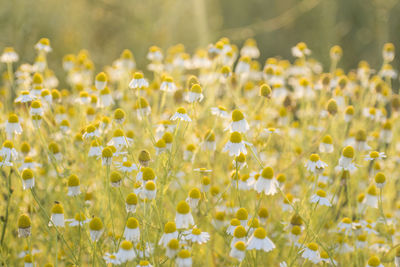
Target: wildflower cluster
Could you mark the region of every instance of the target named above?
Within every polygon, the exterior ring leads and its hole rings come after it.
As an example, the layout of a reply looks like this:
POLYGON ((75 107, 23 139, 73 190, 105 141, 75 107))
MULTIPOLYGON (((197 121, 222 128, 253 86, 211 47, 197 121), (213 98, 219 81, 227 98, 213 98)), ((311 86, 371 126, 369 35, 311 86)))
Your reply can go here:
POLYGON ((1 225, 1 263, 6 266, 113 266, 283 266, 400 266, 398 225, 400 144, 398 138, 400 98, 392 84, 398 73, 391 65, 395 55, 393 44, 383 46, 383 65, 375 70, 362 60, 357 69, 347 72, 337 67, 343 54, 341 47, 335 46, 330 50, 331 66, 327 72, 320 63, 311 57, 311 51, 304 42, 292 47, 293 61, 269 57, 263 66, 258 59, 260 53, 254 40, 247 40, 241 50, 225 38, 190 55, 181 44, 165 50, 152 45, 147 54, 148 65, 142 69, 137 66, 132 51, 126 50, 110 65, 97 69, 86 50, 65 56, 62 61, 64 73, 54 73, 47 62, 47 56, 52 50, 49 39, 43 38, 35 45, 36 57, 35 62, 18 64, 19 57, 13 48, 5 48, 0 58, 5 70, 2 77, 0 111, 0 168, 2 180, 1 225))

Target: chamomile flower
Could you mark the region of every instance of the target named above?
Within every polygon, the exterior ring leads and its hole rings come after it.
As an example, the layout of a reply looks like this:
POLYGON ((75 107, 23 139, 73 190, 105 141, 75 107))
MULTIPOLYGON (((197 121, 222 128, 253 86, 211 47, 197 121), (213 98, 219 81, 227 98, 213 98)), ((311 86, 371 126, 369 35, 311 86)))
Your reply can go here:
POLYGON ((86 224, 90 222, 90 220, 85 217, 84 213, 80 212, 81 213, 77 213, 73 219, 68 219, 65 221, 69 222, 69 226, 73 227, 78 226, 82 227, 86 224))
POLYGON ((127 240, 125 240, 121 242, 118 252, 116 254, 117 259, 122 263, 124 263, 133 260, 136 256, 136 254, 133 248, 133 243, 127 240))
POLYGON ((371 152, 367 155, 365 156, 365 160, 368 161, 380 160, 386 158, 386 156, 385 152, 381 152, 373 151, 371 152))
POLYGON ((189 241, 193 243, 203 244, 209 241, 210 237, 209 233, 205 232, 203 232, 199 229, 197 228, 193 228, 193 229, 188 231, 184 234, 187 234, 184 236, 185 240, 189 241))
POLYGON ((23 214, 19 216, 18 221, 18 236, 21 237, 25 238, 31 235, 31 220, 29 216, 25 214, 23 214))
POLYGON ((229 152, 229 155, 232 156, 239 156, 242 152, 245 156, 247 154, 247 150, 245 145, 248 143, 242 140, 242 136, 240 132, 232 132, 229 140, 225 145, 223 149, 223 152, 229 152))
POLYGON ((78 177, 75 175, 73 174, 69 176, 68 181, 68 196, 76 196, 80 194, 80 181, 78 177))
POLYGON ((35 179, 33 173, 33 171, 29 169, 24 169, 21 175, 23 182, 23 186, 24 190, 31 189, 34 187, 35 183, 35 179))
POLYGON ((35 48, 39 51, 46 53, 51 52, 52 50, 51 45, 50 47, 50 42, 48 38, 41 38, 38 42, 37 44, 36 42, 35 48))
POLYGON ((176 263, 177 267, 192 267, 192 261, 191 254, 188 250, 184 249, 183 249, 177 254, 176 263))
POLYGON ((365 203, 370 207, 374 208, 378 208, 378 193, 376 188, 375 185, 371 185, 368 189, 365 198, 365 203))
POLYGON ((89 232, 91 240, 94 242, 98 241, 102 234, 104 229, 103 228, 103 224, 100 218, 98 217, 94 217, 90 220, 89 225, 89 232))
POLYGON ((327 136, 324 136, 320 144, 319 145, 319 151, 322 153, 332 153, 334 150, 333 141, 331 136, 329 135, 325 135, 327 136))
POLYGON ((100 91, 104 89, 107 85, 107 81, 108 81, 107 75, 103 72, 101 72, 97 74, 95 78, 95 85, 96 89, 100 91))
POLYGON ((211 109, 211 113, 214 115, 225 119, 229 117, 229 115, 225 107, 221 106, 217 106, 219 107, 212 107, 211 109))
POLYGON ((371 256, 368 261, 366 267, 384 267, 384 266, 381 262, 379 258, 375 256, 371 256))
POLYGON ((307 169, 309 171, 313 173, 322 172, 324 168, 328 166, 325 162, 321 161, 319 155, 317 154, 312 154, 309 159, 305 165, 305 166, 307 169))
POLYGON ((0 57, 0 61, 4 63, 10 63, 17 62, 19 60, 19 56, 18 55, 15 51, 13 47, 7 47, 5 48, 4 48, 3 52, 0 57))
POLYGON ((189 204, 191 208, 192 209, 196 209, 199 203, 201 197, 201 193, 199 189, 198 188, 194 188, 189 191, 189 195, 187 199, 186 200, 189 204))
POLYGON ((2 156, 4 162, 10 162, 13 160, 17 158, 18 154, 16 150, 12 141, 8 140, 4 141, 1 149, 0 150, 0 156, 2 156))
POLYGON ((62 205, 58 202, 56 202, 53 206, 51 210, 51 218, 49 224, 49 226, 62 227, 64 227, 65 223, 64 216, 64 209, 62 205))
POLYGON ((203 100, 204 96, 202 93, 202 89, 200 85, 198 84, 193 84, 190 90, 187 94, 187 99, 186 99, 189 103, 200 102, 203 100))
POLYGON ((174 82, 172 77, 168 76, 165 76, 160 86, 160 90, 163 91, 170 93, 174 93, 177 89, 177 87, 174 82))
POLYGON ((249 126, 243 114, 240 110, 234 110, 232 113, 232 121, 229 126, 229 128, 231 132, 235 132, 244 133, 249 130, 250 127, 249 126))
POLYGON ((129 86, 130 88, 135 89, 147 88, 149 85, 148 81, 146 80, 141 72, 136 72, 133 76, 132 80, 130 81, 129 86))
POLYGON ((311 54, 311 52, 308 48, 306 44, 303 42, 299 42, 301 43, 296 44, 296 46, 292 47, 292 52, 293 56, 300 58, 304 57, 311 54))
POLYGON ((140 238, 140 236, 139 223, 137 219, 133 217, 129 217, 131 218, 128 218, 125 228, 123 236, 126 240, 132 241, 134 243, 139 242, 140 238))
POLYGON ((309 243, 307 246, 307 247, 302 250, 302 256, 303 258, 312 262, 315 264, 319 263, 321 260, 320 255, 318 251, 318 245, 315 243, 309 243))
POLYGON ((245 242, 241 241, 239 241, 235 243, 233 247, 232 246, 229 255, 231 257, 236 258, 240 263, 245 258, 246 252, 246 246, 245 242))
POLYGON ((191 122, 192 121, 188 115, 187 116, 187 112, 185 108, 181 107, 179 108, 178 108, 174 115, 171 118, 172 121, 178 120, 182 120, 187 122, 191 122))
POLYGON ((328 207, 332 206, 332 205, 328 199, 327 196, 326 192, 320 189, 315 194, 311 196, 310 202, 312 203, 316 203, 323 206, 328 206, 328 207))
POLYGON ((189 228, 190 225, 194 225, 194 220, 190 210, 190 207, 188 203, 184 201, 182 201, 178 203, 176 211, 175 224, 176 222, 176 228, 179 229, 189 228))
POLYGON ((20 124, 18 116, 15 114, 13 113, 9 115, 8 118, 7 122, 5 124, 5 130, 7 134, 7 138, 10 139, 14 138, 13 137, 13 135, 20 135, 22 132, 22 128, 20 124))
POLYGON ((250 238, 247 243, 247 250, 251 250, 253 249, 258 250, 262 250, 266 252, 272 251, 276 246, 275 245, 271 240, 267 237, 265 229, 261 227, 260 227, 255 230, 253 234, 250 238))
POLYGON ((354 153, 354 149, 352 146, 348 146, 343 149, 342 154, 339 160, 339 168, 348 171, 354 171, 356 168, 354 164, 353 163, 354 153))
POLYGON ((278 185, 278 183, 274 177, 274 173, 272 168, 270 167, 266 167, 262 170, 261 174, 257 180, 254 185, 254 189, 259 193, 263 192, 266 195, 272 195, 276 194, 278 185))
POLYGON ((122 263, 121 260, 117 258, 117 254, 115 253, 108 253, 107 251, 103 257, 103 258, 106 263, 106 264, 119 265, 122 263))

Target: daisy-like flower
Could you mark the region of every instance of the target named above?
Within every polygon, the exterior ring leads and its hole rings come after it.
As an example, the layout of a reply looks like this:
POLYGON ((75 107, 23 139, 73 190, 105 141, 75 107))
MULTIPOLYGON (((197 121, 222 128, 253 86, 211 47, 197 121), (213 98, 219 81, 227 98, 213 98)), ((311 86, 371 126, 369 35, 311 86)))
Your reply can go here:
POLYGON ((207 232, 203 232, 199 229, 198 228, 194 228, 191 230, 187 231, 185 236, 185 240, 190 241, 193 243, 203 244, 209 241, 210 237, 210 236, 207 232))
POLYGON ((144 188, 141 190, 139 195, 141 198, 142 199, 147 200, 151 200, 156 198, 157 191, 156 184, 154 183, 155 182, 151 180, 146 182, 145 183, 144 188))
POLYGON ((125 206, 128 213, 131 212, 133 212, 132 213, 136 211, 136 208, 138 203, 138 199, 136 194, 134 193, 130 193, 126 198, 125 202, 125 206))
POLYGON ((122 263, 120 259, 117 258, 117 254, 115 253, 111 253, 111 254, 107 252, 103 257, 103 258, 106 263, 106 264, 119 265, 122 263))
POLYGON ((32 255, 30 254, 26 254, 24 257, 24 267, 35 267, 32 255))
POLYGON ((174 82, 172 77, 168 76, 164 77, 162 82, 160 86, 160 90, 165 92, 174 93, 177 89, 177 87, 174 82))
POLYGON ((111 148, 109 147, 105 147, 102 151, 101 155, 102 161, 102 165, 105 166, 110 166, 112 162, 113 152, 111 148))
POLYGON ((33 188, 35 184, 35 179, 33 173, 33 171, 29 169, 24 169, 21 175, 23 182, 23 189, 25 190, 33 188))
POLYGON ((299 42, 296 46, 292 47, 292 52, 293 56, 300 58, 304 57, 311 54, 311 52, 308 48, 306 44, 303 42, 299 42))
POLYGON ((341 222, 337 225, 338 232, 348 235, 351 233, 352 229, 352 223, 350 219, 346 217, 347 218, 343 218, 341 222))
POLYGON ((375 176, 374 181, 375 179, 376 186, 380 189, 382 189, 386 183, 386 177, 382 172, 378 172, 375 176))
POLYGON ((86 224, 90 222, 90 220, 85 218, 87 217, 83 214, 85 213, 80 212, 75 215, 74 219, 68 219, 65 221, 69 222, 69 226, 73 227, 78 226, 82 227, 86 224))
POLYGON ((274 177, 274 173, 272 168, 270 167, 266 167, 262 170, 261 174, 257 180, 254 185, 254 189, 259 193, 263 192, 264 194, 268 195, 272 195, 276 194, 278 185, 278 183, 274 177))
POLYGON ((240 208, 236 211, 235 216, 238 220, 239 220, 241 225, 244 227, 248 226, 247 225, 248 219, 249 214, 248 216, 248 211, 244 208, 240 208))
POLYGON ((355 170, 356 168, 356 166, 351 162, 353 162, 354 154, 354 149, 352 146, 348 146, 343 149, 342 154, 339 160, 339 168, 350 172, 355 170))
POLYGON ((267 237, 265 229, 261 227, 258 227, 250 238, 247 243, 247 250, 254 250, 252 249, 258 250, 262 250, 266 252, 272 251, 275 247, 275 244, 267 237))
POLYGON ((13 113, 9 115, 8 118, 7 122, 5 124, 5 130, 7 134, 7 138, 10 139, 12 139, 13 135, 20 135, 22 132, 22 128, 20 124, 18 116, 15 114, 13 113))
POLYGON ((110 89, 107 86, 100 91, 100 99, 99 106, 102 107, 110 107, 114 102, 110 89))
POLYGON ((230 244, 231 249, 235 244, 240 241, 245 242, 246 242, 247 231, 246 230, 244 226, 240 225, 238 225, 234 230, 233 234, 233 238, 230 244))
POLYGON ((186 100, 190 103, 199 102, 201 102, 202 101, 204 97, 202 93, 202 89, 200 85, 198 84, 193 84, 190 90, 187 94, 186 100))
POLYGON ((93 140, 91 143, 91 145, 88 154, 89 157, 100 157, 102 154, 103 147, 101 146, 99 141, 97 140, 93 140))
POLYGON ((10 63, 17 62, 19 60, 19 56, 18 55, 15 51, 13 47, 5 47, 2 54, 0 57, 0 61, 4 63, 10 63))
POLYGON ((196 209, 200 200, 201 197, 201 193, 199 189, 198 188, 194 188, 189 191, 189 195, 187 199, 186 200, 189 204, 191 208, 192 209, 196 209))
POLYGON ((52 50, 51 45, 50 47, 50 42, 48 38, 41 38, 38 42, 37 44, 36 42, 35 49, 37 49, 39 51, 46 53, 51 52, 52 50))
POLYGON ((365 156, 365 160, 368 161, 380 160, 386 158, 386 154, 383 152, 371 151, 373 152, 371 152, 367 155, 365 156))
POLYGON ((64 218, 64 209, 62 205, 60 203, 56 202, 53 206, 51 210, 51 218, 49 224, 49 226, 62 227, 64 227, 65 223, 64 218))
POLYGON ((139 242, 140 238, 140 236, 139 223, 137 219, 133 217, 129 217, 127 221, 123 236, 124 236, 125 239, 133 242, 134 243, 139 242))
POLYGON ((9 141, 11 140, 8 140, 4 141, 1 149, 0 150, 0 156, 2 156, 4 162, 10 162, 15 159, 16 159, 18 154, 15 148, 14 147, 13 142, 9 141))
POLYGON ((371 185, 368 189, 367 192, 365 199, 365 203, 370 207, 374 208, 378 208, 378 193, 375 185, 371 185))
POLYGON ((245 145, 248 143, 242 140, 242 136, 240 132, 232 132, 230 136, 230 140, 226 143, 223 149, 223 152, 229 152, 229 155, 232 156, 239 156, 242 152, 245 156, 247 154, 247 150, 245 145))
POLYGON ((149 85, 148 81, 146 80, 141 72, 136 72, 133 76, 132 80, 130 81, 129 86, 130 88, 135 89, 147 88, 149 85))
POLYGON ((244 45, 240 51, 240 55, 243 56, 247 56, 251 58, 257 58, 260 56, 260 52, 257 46, 257 44, 255 40, 253 39, 247 39, 244 45))
POLYGON ((27 237, 31 235, 31 220, 29 216, 25 214, 23 214, 19 216, 18 221, 18 236, 23 238, 27 237))
POLYGON ((238 166, 238 169, 241 169, 247 165, 246 162, 246 156, 242 153, 240 153, 239 156, 236 156, 233 161, 232 163, 234 167, 238 166))
POLYGON ((106 144, 109 146, 114 146, 118 149, 121 149, 125 147, 128 147, 128 143, 125 136, 123 131, 120 129, 116 129, 113 134, 113 136, 111 140, 106 144))
POLYGON ((162 61, 163 57, 163 56, 162 52, 160 48, 156 46, 151 46, 149 49, 147 56, 147 59, 153 61, 162 61))
POLYGON ((212 107, 211 109, 211 113, 216 116, 223 118, 224 118, 224 119, 229 117, 229 115, 225 107, 221 106, 217 106, 219 107, 212 107))
POLYGON ((189 228, 190 225, 194 225, 194 220, 190 210, 190 207, 188 203, 184 201, 182 201, 178 203, 176 211, 175 224, 176 222, 176 228, 179 229, 189 228))
POLYGON ((230 123, 229 128, 231 132, 235 132, 244 133, 249 130, 249 125, 246 120, 242 112, 241 111, 236 109, 232 113, 232 122, 230 123))
POLYGON ((167 247, 171 240, 179 238, 178 237, 178 233, 176 229, 176 224, 173 222, 167 222, 164 227, 164 232, 159 241, 159 245, 164 246, 162 247, 167 247))
POLYGON ((135 106, 136 112, 138 118, 141 119, 145 117, 150 115, 151 113, 151 108, 148 101, 143 97, 140 97, 136 102, 135 106))
POLYGON ((33 97, 30 93, 29 91, 22 91, 20 95, 16 98, 14 102, 17 103, 27 103, 33 101, 34 98, 33 97))
POLYGON ((184 249, 182 249, 178 254, 176 260, 176 266, 179 267, 192 267, 192 261, 191 254, 188 250, 184 249))
POLYGON ((76 196, 80 194, 80 181, 78 177, 75 175, 73 174, 69 176, 68 181, 68 196, 76 196))
POLYGON ((103 232, 103 224, 100 218, 98 217, 94 217, 90 220, 89 225, 89 231, 91 240, 94 242, 98 241, 101 236, 103 232))
POLYGON ((351 121, 352 121, 352 120, 354 116, 354 107, 352 106, 348 106, 345 110, 344 119, 347 123, 351 121))
POLYGON ((83 133, 83 138, 86 139, 94 137, 100 137, 100 132, 95 125, 91 125, 87 126, 84 135, 83 133))
POLYGON ((368 261, 366 267, 383 267, 385 266, 381 264, 380 259, 376 256, 371 256, 368 261))
POLYGON ((309 243, 306 248, 305 247, 302 251, 302 257, 314 263, 315 264, 319 263, 321 260, 320 255, 318 251, 318 245, 315 243, 309 243))
POLYGON ((332 206, 332 205, 328 199, 327 200, 327 196, 326 192, 320 189, 315 194, 311 196, 310 202, 313 203, 318 203, 319 205, 328 206, 328 207, 332 206))
POLYGON ((122 263, 124 263, 130 261, 134 259, 136 255, 135 251, 134 251, 132 242, 127 240, 125 240, 121 242, 118 252, 116 254, 117 259, 122 263))
POLYGON ((329 135, 324 136, 324 137, 319 145, 319 151, 322 153, 332 153, 334 150, 333 141, 331 136, 329 135))
POLYGON ((133 163, 125 158, 124 159, 122 163, 120 163, 116 164, 121 172, 128 174, 135 170, 138 170, 137 165, 133 163))
POLYGON ((185 108, 181 107, 179 108, 178 108, 174 115, 171 118, 172 121, 177 120, 181 120, 185 121, 190 122, 192 121, 188 115, 187 116, 187 112, 185 108))
POLYGON ((245 258, 246 252, 246 246, 245 242, 241 241, 239 241, 235 243, 233 247, 232 246, 229 255, 231 257, 236 258, 240 263, 245 258))
POLYGON ((138 267, 152 267, 152 266, 149 261, 145 260, 141 260, 138 265, 135 266, 138 267))
POLYGON ((101 72, 97 74, 95 78, 95 85, 96 89, 100 91, 104 89, 107 85, 107 81, 108 81, 107 75, 103 72, 101 72))
POLYGON ((172 238, 167 244, 165 247, 166 247, 166 256, 171 259, 175 257, 177 255, 179 247, 180 247, 179 241, 175 238, 172 238))
POLYGON ((317 154, 312 154, 309 159, 305 165, 305 166, 307 169, 309 171, 313 173, 322 172, 324 168, 328 166, 325 162, 321 161, 319 155, 317 154))
POLYGON ((250 64, 251 60, 250 57, 246 56, 242 56, 239 60, 236 66, 235 70, 235 74, 239 75, 246 74, 250 71, 250 64))
POLYGON ((241 225, 241 223, 239 219, 235 218, 233 218, 230 222, 227 228, 226 233, 229 235, 233 236, 234 234, 234 232, 237 226, 241 225))

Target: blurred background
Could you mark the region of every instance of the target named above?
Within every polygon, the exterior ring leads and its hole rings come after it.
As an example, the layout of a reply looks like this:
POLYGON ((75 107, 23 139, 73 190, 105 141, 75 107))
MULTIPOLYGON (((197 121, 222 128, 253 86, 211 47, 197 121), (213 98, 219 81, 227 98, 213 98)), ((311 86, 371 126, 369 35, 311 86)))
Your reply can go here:
POLYGON ((34 56, 34 44, 42 37, 49 37, 54 51, 49 55, 51 67, 61 66, 61 57, 68 53, 76 53, 82 48, 88 49, 97 66, 108 64, 117 57, 124 48, 132 49, 140 68, 145 62, 145 54, 150 45, 157 45, 164 49, 173 44, 183 43, 189 52, 225 36, 230 38, 232 42, 240 46, 250 37, 256 39, 260 48, 262 63, 267 57, 278 56, 291 59, 290 48, 300 41, 305 41, 313 52, 313 56, 328 66, 329 50, 332 45, 338 44, 343 47, 345 53, 340 65, 347 69, 356 67, 359 59, 367 59, 375 69, 381 62, 381 49, 384 42, 393 42, 396 46, 400 40, 400 4, 398 0, 67 0, 0 0, 0 50, 7 46, 14 46, 22 59, 32 61, 34 56))

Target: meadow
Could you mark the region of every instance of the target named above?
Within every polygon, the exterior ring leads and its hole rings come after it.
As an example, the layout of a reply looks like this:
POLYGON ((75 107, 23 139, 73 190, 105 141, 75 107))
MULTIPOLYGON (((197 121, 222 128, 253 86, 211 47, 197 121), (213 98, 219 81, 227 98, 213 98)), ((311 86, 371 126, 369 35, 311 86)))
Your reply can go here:
MULTIPOLYGON (((400 266, 399 197, 400 132, 399 128, 400 100, 394 43, 382 42, 391 33, 387 30, 368 53, 350 45, 328 45, 328 41, 305 43, 301 38, 278 56, 274 56, 248 32, 273 24, 263 23, 242 29, 222 30, 228 35, 211 40, 217 31, 210 34, 201 13, 195 20, 199 40, 187 47, 170 36, 162 47, 152 44, 144 49, 140 39, 141 49, 121 49, 114 58, 115 50, 129 41, 115 46, 111 42, 103 46, 62 54, 82 32, 54 39, 44 37, 1 47, 0 62, 0 191, 0 261, 2 266, 176 266, 180 267, 203 266, 344 266, 381 267, 400 266)), ((318 1, 305 0, 292 9, 305 11, 319 5, 318 1)), ((151 29, 140 28, 146 41, 150 40, 151 29)), ((20 39, 16 30, 7 42, 20 39)), ((395 6, 393 1, 385 7, 387 12, 395 6)), ((288 23, 283 15, 275 23, 288 23)), ((196 14, 205 10, 199 4, 196 14)))

